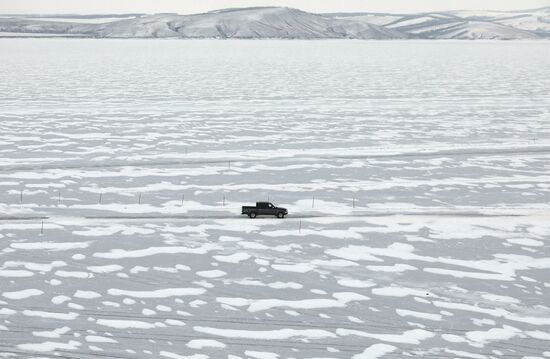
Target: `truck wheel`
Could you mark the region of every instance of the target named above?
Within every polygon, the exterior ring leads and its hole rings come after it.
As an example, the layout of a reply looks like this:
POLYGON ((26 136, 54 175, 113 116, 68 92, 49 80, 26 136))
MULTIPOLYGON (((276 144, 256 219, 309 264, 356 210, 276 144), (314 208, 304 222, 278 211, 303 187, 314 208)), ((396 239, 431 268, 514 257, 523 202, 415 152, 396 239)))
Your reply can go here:
POLYGON ((277 218, 284 218, 284 213, 282 212, 278 212, 277 214, 277 218))
POLYGON ((250 212, 249 215, 250 218, 256 218, 256 216, 257 216, 255 212, 250 212))

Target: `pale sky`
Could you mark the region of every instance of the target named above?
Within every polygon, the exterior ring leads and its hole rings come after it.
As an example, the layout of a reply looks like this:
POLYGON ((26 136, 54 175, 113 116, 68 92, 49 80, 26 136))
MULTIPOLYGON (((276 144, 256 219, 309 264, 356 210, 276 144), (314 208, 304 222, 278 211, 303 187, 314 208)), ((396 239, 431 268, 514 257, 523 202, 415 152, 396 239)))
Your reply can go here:
POLYGON ((71 13, 75 14, 140 13, 173 12, 183 14, 199 13, 221 8, 259 6, 288 6, 312 12, 356 12, 361 11, 384 12, 399 12, 410 13, 415 12, 468 9, 477 10, 515 10, 536 8, 550 5, 550 0, 0 0, 0 13, 51 14, 60 14, 71 13))

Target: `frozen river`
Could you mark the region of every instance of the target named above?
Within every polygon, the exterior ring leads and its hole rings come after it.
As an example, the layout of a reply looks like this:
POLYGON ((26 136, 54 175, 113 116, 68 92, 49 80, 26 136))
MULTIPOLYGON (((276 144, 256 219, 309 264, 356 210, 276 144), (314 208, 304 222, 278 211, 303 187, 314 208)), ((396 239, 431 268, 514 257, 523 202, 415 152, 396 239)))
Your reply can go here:
POLYGON ((31 39, 0 39, 0 357, 45 358, 280 358, 550 358, 550 46, 547 42, 331 41, 212 41, 31 39), (240 205, 268 199, 290 210, 287 220, 240 218, 240 205))

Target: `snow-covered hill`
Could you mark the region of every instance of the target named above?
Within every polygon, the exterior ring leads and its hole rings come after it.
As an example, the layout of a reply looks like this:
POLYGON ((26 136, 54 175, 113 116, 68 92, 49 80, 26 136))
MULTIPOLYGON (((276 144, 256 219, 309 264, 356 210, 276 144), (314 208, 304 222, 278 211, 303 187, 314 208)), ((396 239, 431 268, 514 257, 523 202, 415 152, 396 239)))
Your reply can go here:
POLYGON ((527 39, 550 38, 550 7, 532 10, 511 12, 497 11, 454 11, 414 14, 357 13, 335 14, 330 14, 333 18, 361 21, 377 25, 383 28, 396 31, 405 34, 411 38, 434 39, 499 39, 503 40, 516 39, 527 39))
POLYGON ((435 13, 409 14, 348 13, 328 14, 314 14, 291 8, 275 7, 246 8, 218 10, 206 13, 190 15, 166 14, 144 15, 102 15, 95 19, 89 16, 69 16, 65 17, 0 16, 0 36, 15 36, 58 35, 104 38, 231 38, 330 39, 349 38, 354 39, 406 39, 410 38, 431 39, 527 39, 550 38, 550 7, 526 11, 509 12, 495 11, 452 11, 435 13))
POLYGON ((196 15, 155 15, 123 21, 119 21, 101 25, 94 30, 94 35, 101 37, 172 37, 195 38, 278 38, 301 39, 338 38, 381 39, 390 38, 399 38, 404 35, 394 31, 382 28, 376 25, 358 21, 341 20, 288 8, 272 7, 268 8, 251 8, 222 10, 196 15))
POLYGON ((446 14, 439 14, 425 14, 418 16, 406 16, 386 25, 385 28, 396 30, 414 37, 429 39, 500 39, 504 40, 513 39, 535 39, 541 37, 535 33, 494 22, 474 18, 472 19, 466 19, 446 14))

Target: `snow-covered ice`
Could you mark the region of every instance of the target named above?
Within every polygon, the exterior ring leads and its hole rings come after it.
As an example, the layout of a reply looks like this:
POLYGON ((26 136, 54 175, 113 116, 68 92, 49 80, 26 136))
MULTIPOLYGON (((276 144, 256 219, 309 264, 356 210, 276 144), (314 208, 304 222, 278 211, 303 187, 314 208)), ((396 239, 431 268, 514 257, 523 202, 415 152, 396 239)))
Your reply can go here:
POLYGON ((320 41, 151 41, 55 39, 0 39, 0 357, 93 357, 194 359, 241 358, 540 358, 549 357, 550 307, 550 121, 550 46, 540 42, 477 43, 320 41), (268 199, 290 210, 287 219, 241 217, 239 206, 268 199))

